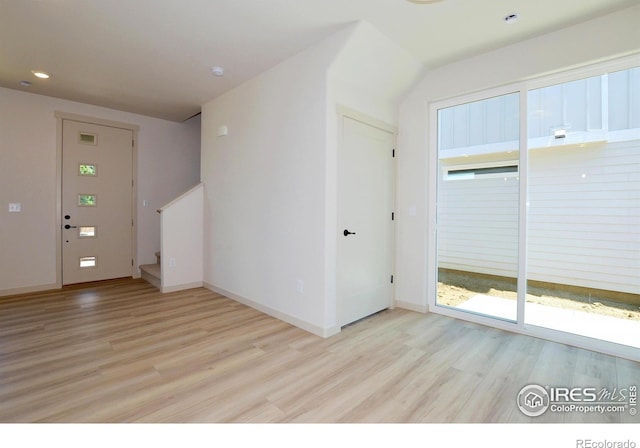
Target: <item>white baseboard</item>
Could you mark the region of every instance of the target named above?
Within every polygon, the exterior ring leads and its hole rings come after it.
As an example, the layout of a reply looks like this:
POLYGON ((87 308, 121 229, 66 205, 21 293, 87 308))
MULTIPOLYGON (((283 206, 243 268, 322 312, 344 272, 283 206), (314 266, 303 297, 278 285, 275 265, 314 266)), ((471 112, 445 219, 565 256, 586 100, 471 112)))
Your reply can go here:
POLYGON ((309 323, 299 318, 269 307, 216 286, 205 282, 204 287, 212 291, 217 293, 276 318, 320 337, 327 338, 336 334, 340 333, 341 329, 339 326, 324 328, 309 323))
POLYGON ((165 286, 161 287, 161 292, 164 293, 170 293, 184 290, 202 287, 204 286, 204 282, 192 282, 194 283, 190 283, 177 285, 165 287, 165 286))
POLYGON ((421 313, 428 313, 428 306, 426 305, 421 305, 409 302, 398 300, 395 301, 395 306, 399 308, 405 309, 421 313))
POLYGON ((50 283, 52 284, 39 285, 27 287, 8 289, 0 290, 0 297, 5 296, 24 294, 29 293, 40 292, 50 290, 61 289, 62 285, 58 283, 50 283))

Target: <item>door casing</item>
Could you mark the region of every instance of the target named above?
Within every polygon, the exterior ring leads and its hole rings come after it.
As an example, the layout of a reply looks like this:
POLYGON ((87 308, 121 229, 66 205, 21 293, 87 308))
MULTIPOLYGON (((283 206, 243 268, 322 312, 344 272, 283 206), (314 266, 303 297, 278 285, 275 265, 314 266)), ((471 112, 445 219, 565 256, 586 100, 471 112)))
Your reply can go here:
MULTIPOLYGON (((392 125, 345 106, 340 105, 337 107, 338 123, 338 152, 344 148, 344 124, 345 118, 351 119, 392 134, 394 138, 394 152, 397 141, 397 128, 392 125)), ((339 287, 336 283, 336 321, 338 329, 344 325, 342 321, 343 303, 343 299, 340 295, 339 287)), ((395 209, 395 204, 397 188, 396 160, 395 156, 392 160, 392 174, 393 178, 392 185, 393 190, 391 194, 392 198, 392 208, 396 216, 395 209)), ((397 227, 394 224, 391 239, 391 256, 390 265, 391 269, 390 276, 395 273, 395 247, 397 227)), ((389 299, 389 308, 395 307, 395 282, 391 284, 391 296, 389 299)), ((343 231, 339 209, 338 210, 335 230, 339 233, 343 231)), ((336 275, 339 268, 337 257, 336 260, 336 275)), ((339 251, 336 247, 336 256, 339 256, 339 251)), ((338 199, 336 197, 338 208, 339 208, 338 199)), ((337 239, 343 236, 338 234, 337 239)), ((338 196, 341 191, 337 191, 338 196)), ((336 240, 336 245, 338 244, 338 240, 336 240)))
POLYGON ((137 173, 137 154, 139 126, 132 124, 102 119, 58 111, 55 112, 56 122, 56 213, 55 219, 56 233, 56 288, 62 288, 62 179, 63 131, 63 120, 70 120, 103 126, 107 126, 130 130, 132 131, 133 138, 132 159, 132 174, 133 178, 132 201, 132 214, 133 218, 132 237, 132 252, 133 264, 131 268, 131 275, 135 278, 140 277, 137 268, 138 264, 137 245, 137 188, 138 184, 137 173))

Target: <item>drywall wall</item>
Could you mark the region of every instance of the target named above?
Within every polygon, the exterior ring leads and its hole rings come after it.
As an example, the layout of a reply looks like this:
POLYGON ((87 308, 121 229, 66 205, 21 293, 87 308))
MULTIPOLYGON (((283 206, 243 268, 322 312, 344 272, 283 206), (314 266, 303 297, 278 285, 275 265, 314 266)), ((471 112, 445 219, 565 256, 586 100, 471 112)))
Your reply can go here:
POLYGON ((162 254, 161 273, 161 292, 170 292, 203 286, 203 224, 204 186, 201 182, 196 186, 161 208, 161 250, 162 254))
POLYGON ((455 63, 428 72, 402 103, 400 109, 398 174, 399 179, 398 190, 399 235, 397 257, 398 283, 396 287, 398 299, 409 308, 427 310, 427 288, 434 286, 431 278, 428 283, 426 273, 431 271, 431 266, 427 264, 427 250, 433 243, 433 235, 427 235, 428 222, 436 217, 428 215, 428 120, 428 106, 430 102, 471 92, 525 80, 537 76, 640 51, 640 34, 637 30, 637 25, 640 21, 640 5, 618 12, 455 63))
POLYGON ((160 251, 160 219, 156 210, 197 184, 200 179, 200 151, 201 117, 198 115, 182 123, 177 123, 143 117, 139 118, 140 127, 138 147, 138 255, 138 264, 155 263, 155 252, 160 251), (149 202, 149 206, 143 209, 142 202, 146 198, 149 202))
POLYGON ((396 124, 398 101, 418 77, 421 66, 405 52, 367 23, 361 22, 349 26, 325 40, 217 99, 203 106, 202 179, 205 183, 205 283, 211 288, 317 334, 326 336, 337 332, 335 281, 336 277, 337 195, 338 105, 345 106, 381 121, 396 124))
POLYGON ((404 49, 391 40, 368 22, 362 21, 352 26, 348 40, 329 67, 329 112, 335 116, 335 103, 346 106, 384 122, 395 125, 398 123, 398 106, 400 101, 419 80, 423 70, 422 64, 404 49))
POLYGON ((338 198, 338 152, 341 146, 341 140, 338 108, 346 108, 372 120, 394 126, 398 125, 398 106, 400 101, 419 79, 423 69, 422 64, 370 24, 363 21, 351 26, 349 38, 332 63, 328 72, 327 112, 326 197, 325 251, 327 300, 326 305, 327 325, 337 325, 335 320, 337 303, 336 289, 337 269, 337 246, 342 224, 338 222, 337 208, 338 198))
POLYGON ((334 331, 325 325, 325 197, 327 68, 349 35, 346 29, 310 48, 203 106, 202 111, 202 138, 201 177, 205 185, 205 234, 204 281, 208 287, 318 334, 334 331))
POLYGON ((138 137, 138 260, 140 264, 153 262, 155 253, 160 247, 160 224, 156 209, 199 181, 199 117, 184 123, 176 123, 124 112, 4 88, 0 89, 0 295, 56 287, 56 123, 56 111, 133 124, 140 126, 138 137), (23 212, 8 214, 9 202, 20 202, 23 212), (149 200, 149 207, 142 207, 142 199, 149 200))

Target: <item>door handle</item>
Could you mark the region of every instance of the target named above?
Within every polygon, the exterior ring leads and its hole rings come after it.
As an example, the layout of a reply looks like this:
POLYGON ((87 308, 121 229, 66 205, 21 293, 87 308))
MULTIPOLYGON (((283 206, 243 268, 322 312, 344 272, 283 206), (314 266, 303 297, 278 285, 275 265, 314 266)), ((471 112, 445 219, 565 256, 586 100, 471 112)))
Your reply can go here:
POLYGON ((343 234, 345 237, 349 235, 353 235, 357 234, 355 232, 351 232, 346 229, 345 229, 343 233, 343 234))
POLYGON ((67 224, 63 227, 66 229, 77 228, 77 226, 72 226, 68 224, 67 224))

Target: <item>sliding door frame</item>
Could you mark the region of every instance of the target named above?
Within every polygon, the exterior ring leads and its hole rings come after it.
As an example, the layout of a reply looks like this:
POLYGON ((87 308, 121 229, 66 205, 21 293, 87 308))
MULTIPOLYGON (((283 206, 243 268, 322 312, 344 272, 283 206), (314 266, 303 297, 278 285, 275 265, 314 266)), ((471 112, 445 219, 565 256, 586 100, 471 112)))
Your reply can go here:
POLYGON ((640 53, 619 59, 532 78, 524 81, 461 96, 427 103, 428 107, 428 214, 427 243, 427 297, 428 311, 447 316, 497 328, 633 360, 640 361, 640 350, 633 347, 602 340, 537 326, 525 323, 525 305, 527 290, 527 243, 528 185, 528 92, 532 90, 640 66, 640 53), (437 304, 438 263, 437 208, 439 168, 438 121, 438 110, 445 108, 516 92, 519 93, 520 128, 519 133, 519 208, 518 235, 517 322, 512 322, 489 316, 460 310, 437 304))

